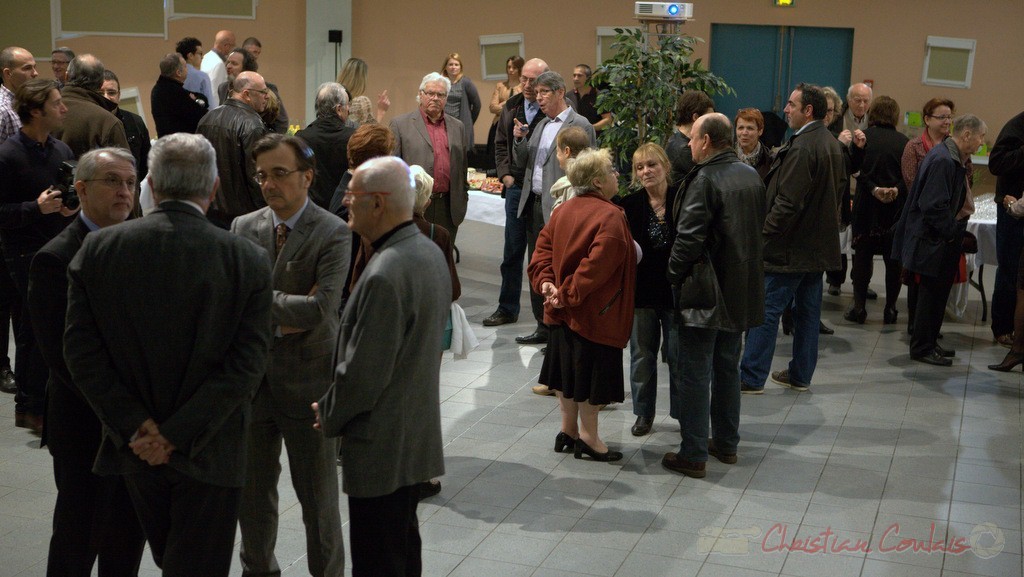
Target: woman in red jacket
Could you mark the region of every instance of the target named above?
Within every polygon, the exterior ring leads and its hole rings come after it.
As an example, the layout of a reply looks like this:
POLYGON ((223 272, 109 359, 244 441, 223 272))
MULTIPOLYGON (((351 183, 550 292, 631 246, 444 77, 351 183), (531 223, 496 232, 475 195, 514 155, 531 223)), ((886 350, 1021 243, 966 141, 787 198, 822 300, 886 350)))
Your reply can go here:
POLYGON ((557 392, 562 416, 562 427, 555 440, 555 452, 571 447, 578 459, 585 454, 598 461, 618 461, 623 453, 610 450, 597 434, 599 405, 624 401, 624 390, 622 352, 629 339, 633 315, 637 256, 627 222, 622 210, 609 201, 618 191, 618 182, 609 151, 587 149, 566 167, 567 178, 577 191, 577 196, 561 205, 541 231, 528 270, 533 289, 545 298, 544 321, 552 330, 539 381, 557 392))

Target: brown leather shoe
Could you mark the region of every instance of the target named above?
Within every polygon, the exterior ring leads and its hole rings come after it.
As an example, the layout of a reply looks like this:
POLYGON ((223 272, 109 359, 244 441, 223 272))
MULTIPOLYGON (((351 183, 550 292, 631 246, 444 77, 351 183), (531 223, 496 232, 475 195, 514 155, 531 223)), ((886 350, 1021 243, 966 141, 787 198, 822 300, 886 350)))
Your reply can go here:
POLYGON ((709 456, 715 457, 716 459, 725 464, 736 464, 738 459, 736 453, 723 453, 719 451, 713 439, 709 439, 707 448, 709 456))
POLYGON ((545 396, 554 396, 557 392, 546 385, 541 384, 532 387, 531 389, 534 394, 545 396))
POLYGON ((663 467, 669 470, 680 473, 686 476, 694 478, 704 478, 706 475, 706 462, 691 462, 680 459, 677 453, 670 452, 665 454, 662 460, 663 467))
POLYGON ((43 418, 42 416, 29 413, 16 413, 15 418, 15 427, 29 429, 32 434, 36 436, 41 436, 43 429, 43 418))

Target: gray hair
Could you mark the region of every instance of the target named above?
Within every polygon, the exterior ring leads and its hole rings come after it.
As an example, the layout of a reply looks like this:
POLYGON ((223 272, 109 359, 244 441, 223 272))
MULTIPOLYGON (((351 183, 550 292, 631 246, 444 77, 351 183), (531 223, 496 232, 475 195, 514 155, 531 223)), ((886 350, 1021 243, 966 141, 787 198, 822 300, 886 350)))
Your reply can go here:
POLYGON ((402 159, 394 156, 372 158, 361 164, 354 174, 359 176, 363 187, 368 191, 385 191, 389 193, 390 200, 387 204, 390 213, 408 217, 412 216, 415 203, 415 182, 409 167, 402 159))
POLYGON ((973 134, 977 134, 983 132, 987 132, 987 124, 979 118, 971 114, 964 114, 952 120, 952 134, 955 136, 960 136, 969 131, 973 134))
POLYGON ((722 150, 733 147, 733 131, 730 120, 724 114, 718 113, 710 113, 697 118, 701 121, 701 128, 699 136, 708 136, 710 141, 711 147, 715 150, 722 150))
POLYGON ((873 89, 865 83, 856 83, 849 86, 847 93, 847 102, 852 98, 853 92, 856 87, 863 87, 868 89, 869 99, 873 99, 873 89))
POLYGON ((594 180, 602 177, 612 170, 612 158, 609 149, 595 149, 589 148, 579 153, 574 162, 566 165, 566 175, 570 183, 580 192, 586 192, 595 190, 593 184, 594 180))
POLYGON ((450 79, 436 72, 431 72, 423 77, 418 90, 416 99, 418 104, 420 101, 419 91, 423 91, 428 83, 441 82, 445 87, 446 94, 451 91, 451 83, 450 79))
POLYGON ((70 60, 73 60, 76 56, 73 50, 68 47, 64 46, 65 47, 59 47, 55 49, 51 52, 51 56, 58 53, 62 54, 70 60))
POLYGON ((410 170, 415 183, 416 193, 414 208, 414 212, 418 214, 422 214, 428 203, 433 187, 434 181, 433 177, 429 174, 419 165, 411 165, 410 170))
POLYGON ((160 61, 159 66, 161 76, 167 77, 171 77, 186 65, 182 56, 176 52, 166 54, 160 61))
POLYGON ((159 138, 153 145, 148 156, 150 182, 154 193, 165 199, 186 200, 204 199, 210 196, 217 178, 216 154, 212 145, 201 135, 182 133, 176 133, 159 138))
POLYGON ((538 86, 542 86, 549 89, 553 92, 559 90, 566 90, 566 85, 564 79, 561 75, 553 71, 546 71, 538 76, 536 83, 538 86))
POLYGON ((105 147, 91 150, 82 155, 79 159, 74 175, 75 181, 85 181, 93 179, 102 164, 119 161, 129 162, 135 169, 135 159, 129 150, 117 147, 105 147))
POLYGON ((336 82, 323 82, 317 90, 315 101, 316 114, 317 118, 328 118, 337 115, 336 109, 338 105, 344 106, 348 105, 348 96, 344 87, 340 84, 336 82))
POLYGON ((103 82, 104 67, 101 61, 91 54, 84 54, 71 60, 67 73, 67 84, 92 91, 99 91, 103 82))

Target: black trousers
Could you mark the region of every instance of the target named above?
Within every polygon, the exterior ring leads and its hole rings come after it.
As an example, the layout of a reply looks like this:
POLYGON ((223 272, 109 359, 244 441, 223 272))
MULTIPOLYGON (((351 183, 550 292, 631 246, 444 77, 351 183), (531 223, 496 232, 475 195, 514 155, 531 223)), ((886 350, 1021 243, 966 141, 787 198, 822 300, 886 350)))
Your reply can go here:
POLYGON ((98 558, 98 576, 103 577, 132 577, 137 575, 143 553, 145 538, 122 476, 100 476, 92 473, 90 462, 54 456, 54 475, 58 493, 53 519, 53 534, 50 541, 46 575, 50 577, 89 577, 98 558))
MULTIPOLYGON (((543 208, 540 196, 530 192, 530 197, 523 211, 522 216, 526 224, 527 240, 527 263, 530 262, 541 230, 544 226, 543 208)), ((548 328, 543 322, 543 307, 544 297, 534 291, 527 275, 528 285, 530 289, 531 310, 538 324, 538 332, 547 332, 548 328)))
POLYGON ((417 485, 402 487, 388 495, 369 498, 358 498, 349 496, 350 544, 353 568, 352 577, 419 577, 422 571, 421 546, 416 510, 419 498, 419 489, 417 485))
POLYGON ((167 466, 151 467, 144 472, 125 475, 125 481, 152 552, 155 563, 161 568, 163 577, 227 577, 230 569, 237 523, 241 488, 214 486, 189 477, 167 466))
POLYGON ((15 397, 15 412, 43 416, 45 412, 46 381, 48 377, 49 369, 37 345, 28 311, 29 267, 35 252, 6 255, 6 264, 20 301, 20 318, 16 325, 16 339, 15 378, 18 390, 15 397))
POLYGON ((917 287, 917 296, 913 322, 914 330, 910 339, 910 353, 913 358, 927 355, 934 350, 944 317, 945 309, 957 271, 960 253, 951 249, 944 259, 939 276, 920 275, 920 281, 917 287))
POLYGON ((12 364, 8 354, 10 333, 13 325, 15 335, 18 331, 18 319, 20 318, 21 298, 8 271, 5 259, 0 259, 0 368, 11 368, 12 364))

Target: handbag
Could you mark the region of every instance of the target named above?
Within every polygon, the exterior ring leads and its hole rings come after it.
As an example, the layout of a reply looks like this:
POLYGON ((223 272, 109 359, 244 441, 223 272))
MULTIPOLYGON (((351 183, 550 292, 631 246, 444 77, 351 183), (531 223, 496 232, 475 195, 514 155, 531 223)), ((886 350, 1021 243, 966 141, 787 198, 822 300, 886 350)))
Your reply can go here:
POLYGON ((713 266, 706 252, 692 267, 690 275, 685 278, 674 292, 676 303, 676 310, 695 309, 713 309, 719 300, 720 289, 713 266))

